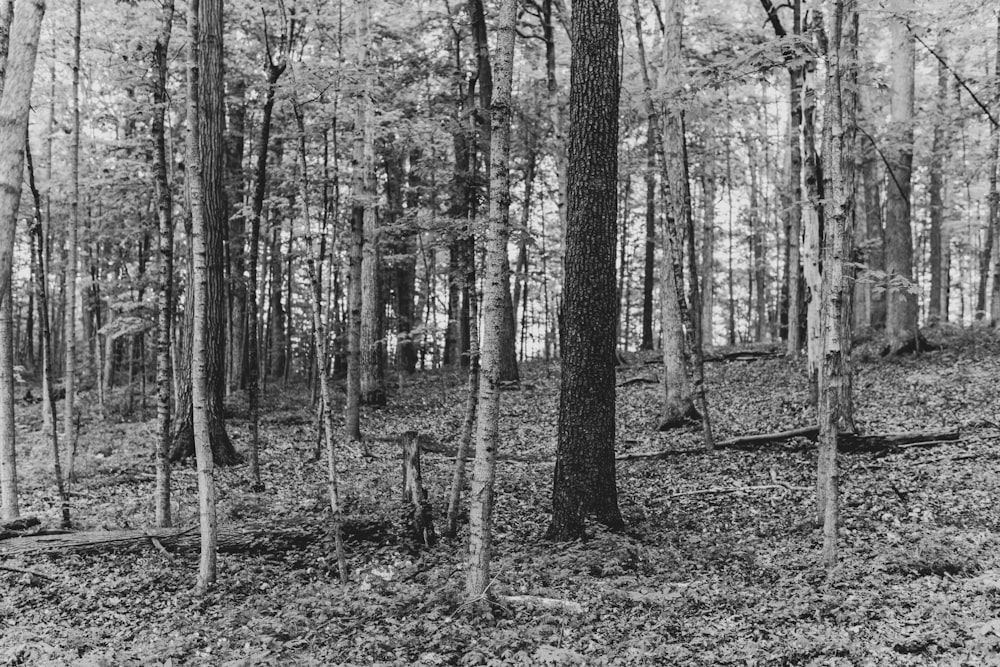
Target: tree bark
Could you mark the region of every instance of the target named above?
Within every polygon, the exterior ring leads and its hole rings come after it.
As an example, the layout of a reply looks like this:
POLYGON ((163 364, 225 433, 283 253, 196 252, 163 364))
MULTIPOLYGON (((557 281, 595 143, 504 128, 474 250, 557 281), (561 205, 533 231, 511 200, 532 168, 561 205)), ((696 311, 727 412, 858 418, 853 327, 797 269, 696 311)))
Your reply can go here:
POLYGON ((583 536, 587 514, 612 528, 621 529, 624 524, 618 505, 614 455, 615 431, 615 377, 614 358, 616 319, 614 256, 616 245, 616 204, 619 83, 618 60, 618 6, 610 0, 581 0, 573 7, 568 177, 564 300, 562 311, 562 370, 557 437, 557 455, 553 487, 553 516, 546 535, 552 539, 574 539, 583 536))
POLYGON ((850 328, 849 313, 845 307, 851 293, 848 264, 851 260, 855 183, 854 179, 857 75, 857 14, 854 0, 837 0, 826 11, 825 23, 830 32, 827 60, 826 96, 828 109, 825 120, 828 149, 824 156, 831 186, 825 201, 823 273, 823 358, 818 400, 819 441, 817 493, 823 528, 822 562, 829 569, 836 565, 839 516, 839 475, 837 461, 838 435, 854 430, 851 405, 850 328))
MULTIPOLYGON (((64 290, 64 339, 64 386, 66 394, 63 417, 63 441, 68 451, 74 452, 77 433, 75 411, 76 340, 78 239, 80 198, 80 56, 82 0, 75 0, 74 11, 72 80, 72 137, 70 147, 70 172, 71 190, 70 213, 65 241, 66 260, 64 290)), ((70 466, 72 471, 72 453, 70 466)))
POLYGON ((907 23, 911 4, 905 0, 893 0, 889 21, 891 38, 890 127, 889 171, 890 175, 886 197, 886 268, 888 275, 886 331, 890 353, 895 353, 917 337, 917 310, 916 294, 911 291, 914 285, 910 195, 913 154, 914 74, 915 61, 914 40, 907 23))
POLYGON ((645 230, 644 253, 643 293, 641 350, 654 350, 653 329, 653 298, 655 274, 656 194, 656 150, 657 134, 655 125, 657 121, 655 116, 650 115, 647 119, 646 158, 646 170, 644 174, 645 187, 645 230))
POLYGON ((196 590, 203 594, 217 579, 217 527, 216 500, 209 406, 211 399, 208 379, 210 354, 207 328, 210 322, 209 307, 208 225, 203 178, 202 150, 206 143, 201 140, 203 131, 201 99, 203 66, 202 49, 209 46, 201 29, 201 21, 209 18, 215 8, 220 13, 216 18, 221 19, 221 0, 205 0, 219 5, 201 10, 199 0, 189 0, 188 27, 188 111, 187 162, 188 184, 191 205, 194 302, 192 357, 192 426, 197 464, 201 550, 196 590))
POLYGON ((171 330, 174 314, 173 281, 173 258, 174 228, 172 216, 172 199, 167 166, 165 118, 167 101, 168 50, 174 14, 174 0, 164 0, 161 4, 160 28, 154 47, 154 63, 155 67, 153 95, 154 104, 151 131, 154 154, 154 186, 157 205, 159 268, 157 352, 157 439, 155 450, 156 487, 154 495, 155 519, 157 527, 168 527, 172 525, 170 506, 170 464, 169 459, 171 428, 171 330))
MULTIPOLYGON (((6 312, 10 312, 13 257, 16 233, 16 222, 22 183, 31 93, 41 23, 45 8, 44 2, 37 0, 30 2, 19 2, 12 11, 8 44, 13 46, 7 55, 0 106, 0 221, 3 231, 0 235, 0 305, 6 312)), ((0 450, 0 499, 3 505, 3 516, 16 516, 18 509, 13 433, 13 391, 0 398, 0 407, 9 423, 5 425, 0 450)), ((6 338, 3 342, 3 372, 7 378, 13 378, 13 357, 8 352, 10 341, 9 325, 6 338)), ((68 523, 68 507, 64 518, 68 523)))
POLYGON ((496 71, 497 84, 493 90, 490 108, 490 193, 489 218, 486 230, 486 271, 483 295, 483 323, 480 352, 479 412, 476 428, 476 448, 470 502, 469 566, 466 582, 466 596, 471 599, 484 595, 490 582, 495 464, 499 445, 500 383, 503 378, 503 348, 507 341, 507 313, 510 299, 509 280, 509 263, 505 272, 509 233, 510 181, 509 170, 514 44, 517 0, 502 0, 497 24, 496 71))
MULTIPOLYGON (((938 61, 937 74, 937 114, 934 124, 930 171, 929 195, 930 221, 930 289, 927 318, 927 322, 931 327, 947 320, 947 293, 948 275, 943 263, 943 247, 947 242, 947 233, 943 230, 944 212, 944 197, 945 181, 944 172, 948 142, 946 125, 950 121, 947 117, 948 72, 942 61, 938 61)), ((944 54, 945 46, 939 43, 937 53, 944 54)))

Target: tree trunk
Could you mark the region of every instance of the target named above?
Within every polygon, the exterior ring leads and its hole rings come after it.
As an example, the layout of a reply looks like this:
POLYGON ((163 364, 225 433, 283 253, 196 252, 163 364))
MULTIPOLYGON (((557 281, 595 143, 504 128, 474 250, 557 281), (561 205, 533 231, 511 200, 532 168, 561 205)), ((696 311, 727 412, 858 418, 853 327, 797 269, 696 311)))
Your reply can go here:
MULTIPOLYGON (((664 401, 660 430, 681 426, 690 418, 697 418, 686 368, 684 349, 684 327, 682 272, 681 265, 682 250, 678 242, 678 230, 683 229, 687 218, 689 202, 686 193, 683 159, 683 132, 682 111, 678 108, 665 108, 663 115, 664 130, 661 137, 665 174, 668 182, 670 208, 667 212, 663 237, 663 257, 661 265, 661 304, 664 368, 664 401)), ((668 0, 663 8, 665 30, 663 48, 662 90, 673 91, 679 87, 682 64, 681 48, 683 13, 683 0, 668 0)))
POLYGON ((170 507, 170 464, 169 459, 171 428, 171 327, 174 315, 173 280, 173 256, 174 234, 172 214, 172 200, 167 166, 165 117, 167 101, 168 50, 174 12, 174 0, 164 0, 161 5, 160 29, 154 47, 155 74, 153 96, 154 103, 151 133, 154 152, 154 183, 158 220, 158 251, 160 256, 157 324, 157 412, 158 432, 155 450, 156 488, 154 497, 155 519, 157 527, 170 527, 172 523, 170 507))
POLYGON ((228 109, 228 126, 225 138, 225 166, 229 192, 233 193, 234 207, 229 220, 228 239, 228 253, 229 259, 227 268, 229 289, 228 310, 228 328, 229 332, 227 390, 236 390, 245 386, 245 376, 247 313, 247 285, 244 275, 246 268, 245 246, 246 242, 246 217, 244 213, 245 186, 243 176, 244 140, 246 116, 246 82, 241 76, 232 81, 228 94, 230 102, 228 109))
MULTIPOLYGON (((189 0, 187 173, 191 205, 194 305, 192 356, 192 426, 197 464, 201 545, 201 553, 196 591, 203 594, 215 581, 217 576, 216 550, 217 534, 216 496, 210 431, 209 342, 209 303, 208 226, 211 222, 205 209, 202 152, 206 145, 201 136, 208 128, 202 126, 201 92, 203 88, 201 76, 212 76, 202 69, 205 59, 201 50, 212 48, 206 36, 200 29, 203 19, 208 25, 206 32, 211 33, 213 20, 221 20, 221 0, 206 0, 207 5, 218 1, 218 5, 200 10, 200 0, 189 0)), ((222 82, 210 78, 208 83, 218 85, 222 82)))
POLYGON ((472 480, 470 517, 469 566, 466 582, 466 596, 471 599, 484 595, 490 582, 495 464, 499 440, 500 394, 507 329, 507 314, 510 297, 508 277, 509 264, 505 272, 509 232, 510 182, 509 169, 512 84, 516 13, 518 4, 515 0, 503 0, 498 18, 497 31, 496 63, 497 85, 493 91, 490 109, 491 132, 489 220, 486 229, 486 271, 483 302, 483 326, 480 352, 479 413, 476 429, 476 451, 472 480))
MULTIPOLYGON (((31 92, 41 22, 44 12, 44 2, 37 0, 33 2, 18 2, 10 17, 9 44, 13 46, 7 55, 3 76, 3 90, 0 96, 0 219, 3 231, 0 235, 0 307, 10 313, 13 256, 16 234, 16 221, 20 198, 24 165, 31 92)), ((15 517, 18 511, 13 432, 13 390, 0 395, 0 407, 7 423, 0 434, 0 483, 3 517, 15 517)), ((5 340, 1 341, 3 352, 0 362, 3 366, 3 384, 8 386, 13 377, 13 357, 9 353, 10 333, 8 324, 5 340)), ((63 516, 68 524, 68 507, 63 516)))
POLYGON ((70 213, 65 242, 66 260, 64 296, 65 300, 64 317, 65 358, 64 365, 64 386, 66 394, 64 408, 63 441, 68 451, 75 451, 76 430, 75 405, 77 284, 78 242, 80 195, 80 51, 82 0, 75 0, 74 12, 72 82, 72 138, 70 148, 70 172, 71 190, 70 213))
POLYGON ((656 144, 657 140, 656 117, 650 115, 647 120, 646 155, 646 168, 644 179, 646 188, 645 197, 645 231, 644 252, 643 297, 641 350, 654 350, 653 327, 653 294, 654 290, 656 214, 655 208, 656 192, 656 144))
POLYGON ((854 179, 857 75, 857 16, 854 0, 836 0, 824 21, 830 31, 826 85, 827 111, 825 121, 827 137, 826 170, 831 186, 825 203, 825 235, 823 262, 823 361, 819 391, 818 411, 820 428, 817 489, 823 528, 822 561, 828 569, 837 563, 837 535, 839 520, 839 476, 837 462, 838 433, 853 431, 850 402, 850 322, 843 304, 851 295, 847 265, 851 260, 855 183, 854 179))
MULTIPOLYGON (((1000 193, 997 186, 998 174, 1000 170, 1000 128, 994 123, 991 128, 988 172, 989 176, 989 215, 988 228, 993 240, 992 253, 986 255, 986 266, 992 260, 992 284, 990 308, 990 322, 995 328, 1000 322, 1000 252, 996 251, 995 246, 1000 243, 1000 193)), ((994 69, 994 76, 997 80, 995 93, 1000 101, 1000 51, 1000 16, 998 16, 996 42, 996 57, 994 69)), ((982 283, 985 284, 986 273, 984 270, 982 283)), ((1000 108, 999 102, 995 108, 1000 108)))
POLYGON ((618 7, 609 0, 580 0, 573 7, 568 177, 564 299, 562 310, 562 369, 557 437, 557 455, 553 487, 553 516, 546 536, 553 539, 574 539, 584 536, 585 517, 592 514, 602 523, 616 529, 625 525, 618 507, 614 453, 615 431, 615 376, 614 357, 616 318, 614 257, 617 231, 616 206, 619 83, 618 60, 618 7))
POLYGON ((802 97, 803 101, 802 132, 803 167, 802 174, 804 198, 802 212, 802 220, 804 233, 803 256, 803 270, 807 292, 807 345, 808 369, 811 391, 815 397, 822 351, 821 308, 822 295, 821 252, 823 222, 822 217, 822 181, 821 168, 816 148, 814 77, 815 63, 808 63, 804 70, 802 97))
MULTIPOLYGON (((948 141, 946 124, 950 121, 947 117, 948 71, 940 59, 937 68, 937 115, 935 119, 931 157, 929 190, 930 226, 930 290, 927 319, 928 325, 932 326, 947 320, 947 303, 945 286, 948 282, 948 276, 943 264, 943 246, 947 243, 943 225, 945 215, 943 199, 945 186, 944 173, 948 141)), ((944 56, 945 50, 944 44, 938 44, 938 53, 944 56)))
POLYGON ((708 133, 705 140, 708 147, 703 168, 702 183, 703 225, 702 242, 702 254, 700 272, 702 282, 701 327, 704 347, 708 349, 712 348, 714 341, 715 264, 714 254, 715 250, 715 211, 716 189, 715 159, 714 152, 715 140, 712 134, 708 133))
POLYGON ((905 0, 893 0, 889 19, 891 40, 890 122, 888 159, 890 176, 886 198, 886 269, 888 276, 886 331, 890 353, 895 353, 918 337, 917 320, 918 313, 916 295, 910 290, 914 286, 910 196, 913 153, 914 76, 915 59, 914 40, 907 23, 911 4, 905 0))

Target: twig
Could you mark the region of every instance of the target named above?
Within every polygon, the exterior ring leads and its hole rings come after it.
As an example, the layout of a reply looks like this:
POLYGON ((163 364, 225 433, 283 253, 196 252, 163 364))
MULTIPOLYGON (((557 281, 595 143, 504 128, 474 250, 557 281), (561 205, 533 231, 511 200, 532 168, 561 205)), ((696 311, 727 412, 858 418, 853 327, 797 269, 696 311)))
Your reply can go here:
POLYGON ((174 556, 167 550, 159 539, 159 538, 154 535, 149 535, 150 539, 152 543, 169 561, 174 562, 174 556))
POLYGON ((11 566, 0 565, 0 570, 15 573, 25 574, 42 578, 52 581, 57 581, 54 577, 38 572, 11 566))
POLYGON ((733 493, 745 491, 751 491, 777 489, 781 489, 787 491, 811 491, 812 487, 796 487, 784 483, 736 487, 716 487, 676 493, 666 497, 670 499, 686 496, 705 494, 716 494, 733 493))

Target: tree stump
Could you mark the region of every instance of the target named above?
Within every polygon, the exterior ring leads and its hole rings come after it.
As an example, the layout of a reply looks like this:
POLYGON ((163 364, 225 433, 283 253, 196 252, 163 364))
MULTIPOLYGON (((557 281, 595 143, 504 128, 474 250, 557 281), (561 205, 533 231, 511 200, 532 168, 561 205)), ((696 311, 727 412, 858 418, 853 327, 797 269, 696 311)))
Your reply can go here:
POLYGON ((431 547, 436 540, 436 534, 434 530, 432 512, 427 492, 423 487, 420 463, 420 453, 421 449, 419 437, 417 431, 408 431, 401 436, 403 471, 403 502, 406 507, 407 521, 412 531, 412 536, 427 547, 431 547))

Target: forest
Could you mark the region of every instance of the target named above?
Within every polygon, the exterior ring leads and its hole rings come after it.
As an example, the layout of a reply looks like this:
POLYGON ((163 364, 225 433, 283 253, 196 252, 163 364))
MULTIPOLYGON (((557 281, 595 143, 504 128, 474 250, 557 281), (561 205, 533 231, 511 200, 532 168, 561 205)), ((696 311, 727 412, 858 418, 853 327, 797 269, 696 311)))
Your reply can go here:
POLYGON ((1000 663, 1000 453, 1000 192, 1000 9, 974 0, 414 0, 0 0, 0 583, 0 663, 7 665, 979 665, 1000 663))

